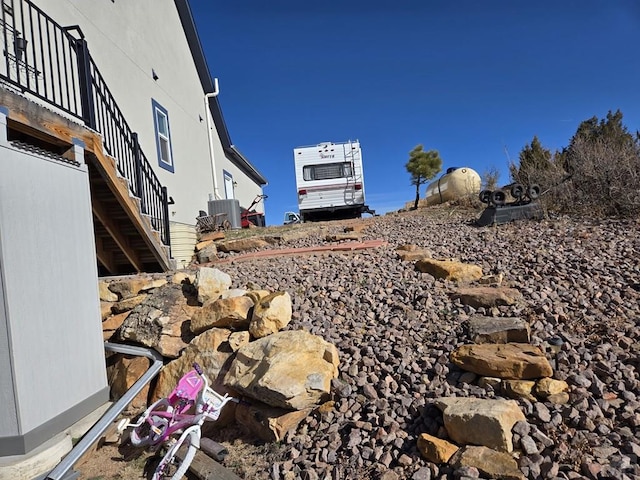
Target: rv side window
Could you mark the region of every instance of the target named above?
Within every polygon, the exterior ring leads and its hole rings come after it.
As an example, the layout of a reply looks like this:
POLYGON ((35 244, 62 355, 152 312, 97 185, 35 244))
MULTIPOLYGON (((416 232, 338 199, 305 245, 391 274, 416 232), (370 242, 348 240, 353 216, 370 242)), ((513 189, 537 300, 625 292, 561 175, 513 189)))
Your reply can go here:
POLYGON ((353 175, 352 166, 350 162, 340 162, 342 163, 337 163, 314 165, 308 165, 303 167, 303 177, 305 181, 318 180, 322 180, 348 177, 353 175))

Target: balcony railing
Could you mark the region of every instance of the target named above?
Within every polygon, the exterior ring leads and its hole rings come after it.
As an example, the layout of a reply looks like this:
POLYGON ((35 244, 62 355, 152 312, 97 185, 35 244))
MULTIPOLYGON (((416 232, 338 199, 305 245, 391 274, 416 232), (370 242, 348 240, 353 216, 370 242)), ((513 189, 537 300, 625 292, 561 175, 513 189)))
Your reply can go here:
POLYGON ((84 122, 86 126, 102 134, 105 149, 116 161, 118 172, 127 180, 131 193, 139 198, 142 213, 150 217, 153 228, 159 232, 162 243, 170 246, 167 189, 163 187, 141 149, 138 142, 137 134, 131 130, 89 52, 88 45, 79 26, 62 27, 29 0, 0 0, 3 4, 0 19, 0 39, 4 61, 0 61, 0 81, 31 95, 84 122))

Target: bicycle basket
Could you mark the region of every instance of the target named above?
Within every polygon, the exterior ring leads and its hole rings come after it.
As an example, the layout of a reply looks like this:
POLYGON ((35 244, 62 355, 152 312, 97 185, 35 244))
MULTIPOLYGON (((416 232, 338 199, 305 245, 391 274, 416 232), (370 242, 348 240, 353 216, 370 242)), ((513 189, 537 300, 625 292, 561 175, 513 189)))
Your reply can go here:
POLYGON ((221 395, 212 389, 210 388, 204 392, 203 398, 206 403, 210 406, 210 410, 209 415, 213 420, 217 420, 221 409, 224 404, 226 397, 221 395))

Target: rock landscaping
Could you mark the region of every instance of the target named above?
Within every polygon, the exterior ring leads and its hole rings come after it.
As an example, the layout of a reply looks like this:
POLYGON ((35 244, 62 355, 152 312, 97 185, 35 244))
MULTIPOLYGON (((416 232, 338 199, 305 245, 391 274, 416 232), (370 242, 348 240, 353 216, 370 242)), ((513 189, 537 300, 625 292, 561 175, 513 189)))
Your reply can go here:
MULTIPOLYGON (((640 261, 639 221, 583 221, 563 217, 481 228, 470 225, 478 212, 447 211, 442 207, 349 222, 329 222, 275 236, 244 243, 250 251, 325 245, 329 242, 383 240, 389 244, 372 249, 287 255, 233 262, 242 245, 223 239, 202 241, 204 265, 171 274, 102 280, 104 339, 146 345, 161 353, 167 362, 157 381, 131 404, 133 410, 169 392, 194 360, 199 362, 220 391, 244 398, 246 403, 228 409, 210 434, 215 440, 224 426, 239 425, 261 442, 281 442, 273 464, 252 478, 279 480, 314 479, 567 479, 640 479, 640 261)), ((121 394, 141 373, 140 361, 113 354, 108 360, 113 396, 121 394)), ((232 468, 243 477, 242 464, 232 468)))

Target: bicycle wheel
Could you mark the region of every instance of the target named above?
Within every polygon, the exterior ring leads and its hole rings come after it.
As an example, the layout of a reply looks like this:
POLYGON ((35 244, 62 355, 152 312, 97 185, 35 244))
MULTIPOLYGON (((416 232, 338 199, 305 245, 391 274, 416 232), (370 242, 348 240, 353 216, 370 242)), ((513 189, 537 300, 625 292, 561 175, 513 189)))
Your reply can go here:
POLYGON ((194 442, 196 434, 192 432, 185 437, 180 439, 175 445, 170 448, 160 462, 151 480, 179 480, 183 478, 195 456, 196 448, 194 442), (181 447, 186 448, 181 461, 177 454, 181 447))

